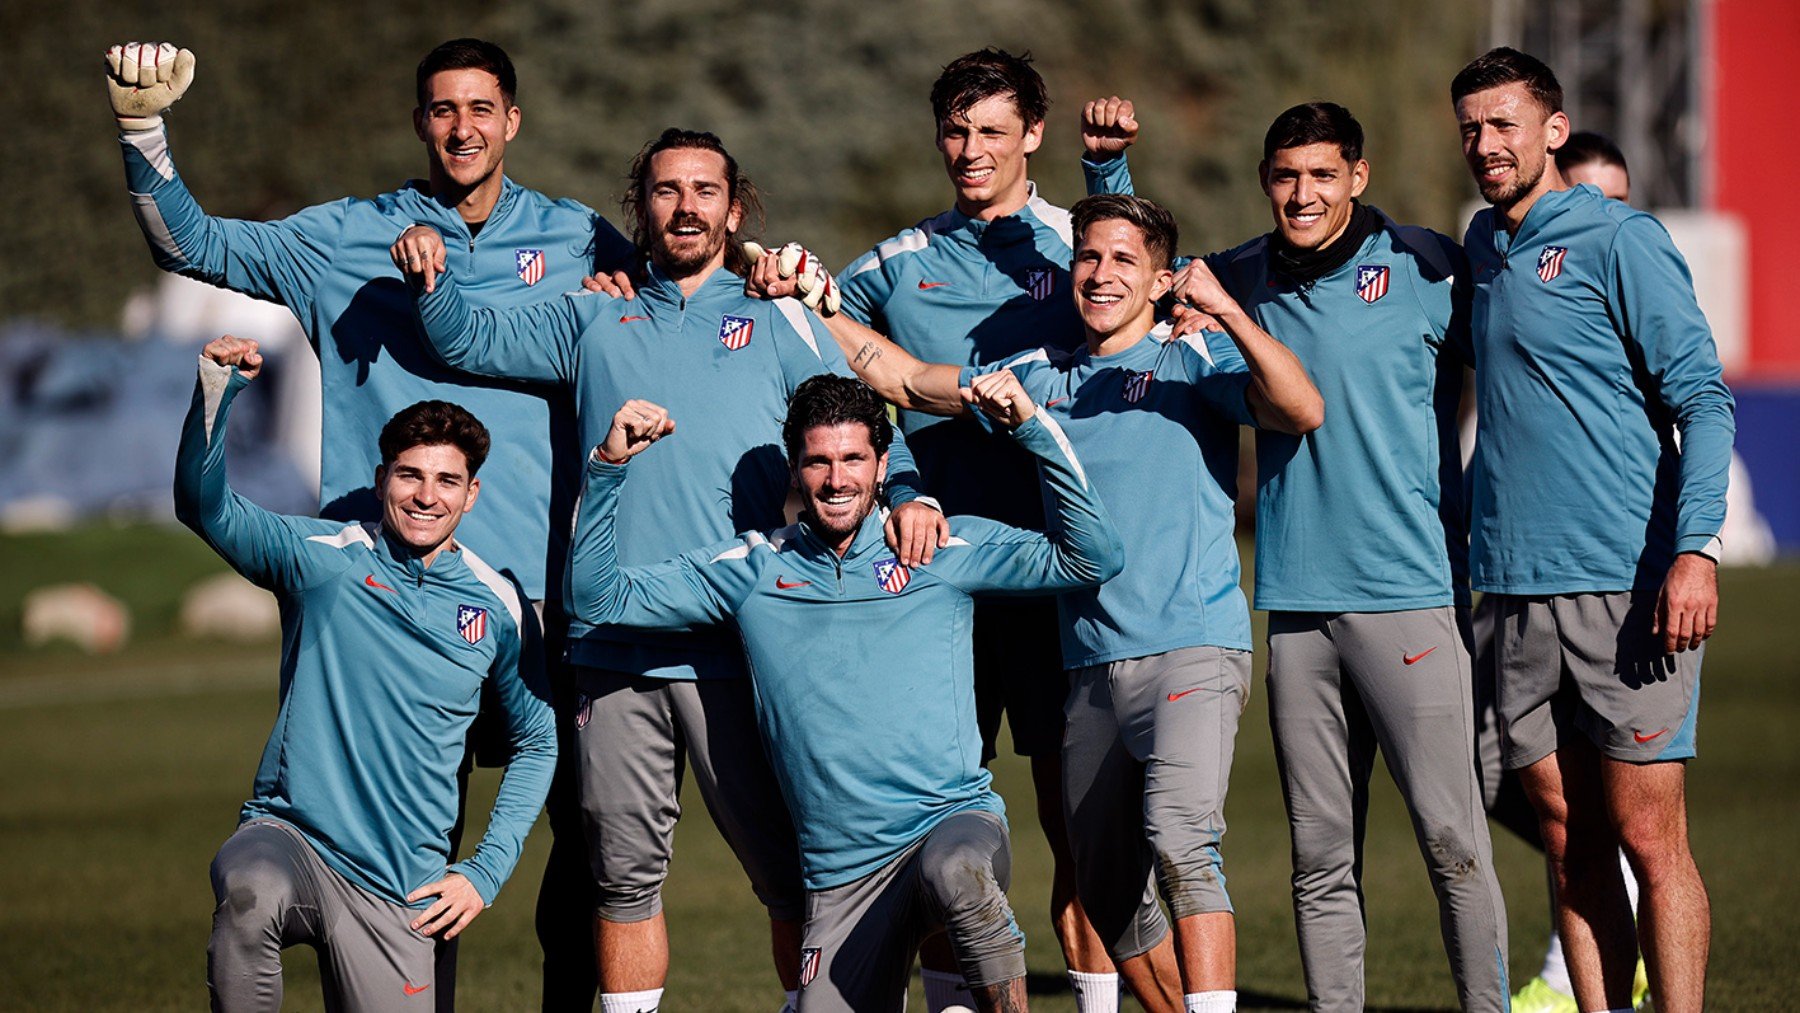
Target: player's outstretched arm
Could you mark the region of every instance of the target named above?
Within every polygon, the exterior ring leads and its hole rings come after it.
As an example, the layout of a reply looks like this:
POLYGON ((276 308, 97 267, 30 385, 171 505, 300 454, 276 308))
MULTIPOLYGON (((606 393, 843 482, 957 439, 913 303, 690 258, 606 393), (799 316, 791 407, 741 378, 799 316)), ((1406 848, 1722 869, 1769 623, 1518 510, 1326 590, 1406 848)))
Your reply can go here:
POLYGON ((618 563, 615 522, 620 493, 632 459, 677 430, 665 409, 651 402, 633 399, 618 410, 605 438, 587 458, 585 487, 578 506, 566 577, 565 598, 577 619, 592 625, 621 625, 635 628, 685 630, 720 622, 731 616, 750 588, 748 542, 740 539, 649 566, 623 567, 618 563))
POLYGON ((447 272, 442 237, 430 226, 415 225, 407 229, 390 249, 390 255, 414 291, 416 312, 431 352, 449 367, 484 376, 557 384, 573 383, 577 347, 582 333, 607 297, 588 294, 563 295, 541 303, 505 310, 471 307, 462 295, 454 274, 447 272))
MULTIPOLYGON (((821 319, 854 373, 888 401, 902 408, 948 416, 960 415, 967 410, 958 390, 958 367, 924 363, 879 333, 840 312, 821 313, 821 319)), ((824 272, 817 259, 796 244, 788 244, 782 251, 800 250, 802 255, 759 256, 746 277, 746 294, 761 298, 793 297, 801 293, 801 277, 817 277, 824 272), (782 265, 785 260, 791 265, 784 275, 782 265)), ((813 282, 822 289, 826 281, 813 282)))
POLYGON ((1121 571, 1125 563, 1123 542, 1061 428, 1049 413, 1037 411, 1034 402, 1010 368, 974 376, 966 393, 969 400, 993 426, 1010 429, 1015 440, 1040 459, 1049 512, 1046 532, 1026 531, 975 519, 963 519, 976 533, 968 545, 944 550, 932 572, 972 594, 986 592, 1037 594, 1071 590, 1101 584, 1121 571))
POLYGON ((225 448, 228 419, 234 398, 260 371, 262 360, 255 341, 225 336, 206 345, 199 361, 199 376, 180 439, 175 471, 174 496, 176 515, 247 579, 272 590, 298 586, 303 576, 302 532, 296 529, 307 520, 276 515, 239 496, 227 483, 225 448))
POLYGON ((327 265, 342 229, 342 204, 311 208, 280 222, 251 222, 207 216, 176 171, 162 114, 185 92, 194 75, 194 54, 165 43, 126 43, 109 48, 105 61, 109 100, 121 130, 119 139, 133 212, 158 267, 295 308, 304 304, 327 265))
POLYGON ((1134 194, 1134 184, 1125 151, 1135 143, 1139 131, 1134 104, 1129 100, 1112 96, 1087 102, 1081 116, 1081 137, 1083 145, 1082 167, 1086 191, 1090 195, 1106 193, 1134 194))
POLYGON ((1251 377, 1245 396, 1257 426, 1301 436, 1323 424, 1325 406, 1321 395, 1292 351, 1264 331, 1226 291, 1203 259, 1194 259, 1176 275, 1174 291, 1179 299, 1216 320, 1241 352, 1251 377))

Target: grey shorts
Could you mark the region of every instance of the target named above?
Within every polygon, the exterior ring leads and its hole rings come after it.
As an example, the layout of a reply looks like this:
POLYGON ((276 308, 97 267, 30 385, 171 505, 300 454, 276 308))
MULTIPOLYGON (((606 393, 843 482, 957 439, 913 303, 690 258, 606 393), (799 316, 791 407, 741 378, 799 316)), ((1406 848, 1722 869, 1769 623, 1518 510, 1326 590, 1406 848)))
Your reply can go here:
POLYGON ((674 826, 681 813, 679 792, 689 764, 708 811, 749 878, 753 890, 774 920, 797 921, 802 916, 803 900, 797 841, 756 724, 749 678, 679 681, 580 667, 575 721, 579 750, 580 797, 593 874, 598 887, 597 914, 607 921, 636 923, 661 912, 660 892, 672 854, 674 826))
POLYGON ((1134 957, 1156 946, 1168 928, 1150 885, 1152 875, 1175 918, 1233 910, 1225 885, 1220 846, 1225 827, 1223 812, 1238 723, 1250 692, 1250 652, 1202 646, 1078 669, 1068 701, 1063 756, 1065 808, 1079 896, 1099 936, 1115 960, 1134 957))
POLYGON ((1004 821, 994 813, 973 809, 948 816, 908 850, 878 870, 843 886, 808 892, 802 944, 799 1009, 803 1013, 898 1013, 903 1009, 913 958, 921 940, 939 929, 946 930, 966 983, 977 988, 1025 976, 1024 941, 1004 894, 1010 880, 1010 846, 1004 821))
POLYGON ((1561 736, 1580 731, 1608 757, 1627 762, 1676 761, 1694 757, 1702 650, 1667 654, 1652 629, 1657 591, 1640 591, 1549 596, 1494 595, 1497 620, 1494 648, 1497 672, 1496 704, 1504 739, 1505 765, 1513 770, 1527 766, 1555 751, 1561 736))
POLYGON ((1014 753, 1023 756, 1054 755, 1060 749, 1065 725, 1064 708, 1070 679, 1062 664, 1059 617, 1054 596, 1014 597, 995 596, 978 599, 974 605, 973 652, 978 723, 981 731, 984 764, 997 754, 996 741, 1003 712, 1011 732, 1014 753))
POLYGON ((210 870, 216 906, 208 949, 208 983, 215 1011, 279 1010, 283 996, 280 950, 304 943, 318 949, 326 1010, 432 1010, 434 1006, 434 942, 409 927, 418 912, 361 889, 330 868, 295 828, 276 820, 256 819, 243 823, 219 850, 210 870))

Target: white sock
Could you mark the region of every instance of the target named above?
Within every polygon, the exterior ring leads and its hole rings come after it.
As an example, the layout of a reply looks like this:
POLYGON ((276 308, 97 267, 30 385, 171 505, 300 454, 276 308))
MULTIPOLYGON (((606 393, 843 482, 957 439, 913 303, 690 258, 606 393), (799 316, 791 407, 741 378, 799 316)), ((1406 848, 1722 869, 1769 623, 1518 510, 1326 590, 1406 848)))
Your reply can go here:
POLYGON ((1091 973, 1069 970, 1067 974, 1072 990, 1075 995, 1078 1013, 1119 1013, 1119 976, 1115 973, 1091 973))
POLYGON ((601 998, 601 1013, 657 1013, 664 988, 620 993, 602 993, 601 998))
POLYGON ((1559 932, 1553 923, 1540 976, 1551 988, 1564 995, 1573 996, 1573 989, 1567 966, 1559 932))
POLYGON ((1632 869, 1622 850, 1620 854, 1620 863, 1622 876, 1633 918, 1637 918, 1637 913, 1639 897, 1639 886, 1632 869))
POLYGON ((1216 990, 1194 993, 1187 993, 1184 997, 1185 1013, 1235 1013, 1237 994, 1235 990, 1216 990))
POLYGON ((924 988, 927 1013, 939 1013, 955 1007, 973 1008, 974 1003, 972 994, 959 972, 938 971, 921 967, 921 977, 924 988))
POLYGON ((780 1013, 793 1013, 797 1011, 799 990, 785 990, 785 1002, 780 1013))

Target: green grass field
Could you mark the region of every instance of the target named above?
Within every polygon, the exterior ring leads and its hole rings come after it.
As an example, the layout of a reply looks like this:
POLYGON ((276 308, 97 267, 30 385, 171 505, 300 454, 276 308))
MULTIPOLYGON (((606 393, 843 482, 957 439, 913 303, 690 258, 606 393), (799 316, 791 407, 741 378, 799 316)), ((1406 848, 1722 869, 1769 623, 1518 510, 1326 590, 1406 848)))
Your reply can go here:
MULTIPOLYGON (((71 535, 0 538, 0 975, 0 1010, 185 1010, 205 1007, 204 955, 211 905, 206 868, 230 830, 274 714, 274 646, 242 647, 184 642, 169 633, 180 588, 219 567, 196 538, 174 530, 93 528, 71 535), (93 581, 129 602, 137 615, 133 644, 121 655, 94 660, 60 647, 28 652, 18 638, 19 601, 31 586, 73 578, 93 581)), ((1800 906, 1791 854, 1800 838, 1800 651, 1788 626, 1800 597, 1800 565, 1724 575, 1724 624, 1708 655, 1699 748, 1689 782, 1694 844, 1715 905, 1711 1006, 1720 1010, 1776 1010, 1800 1007, 1800 906)), ((743 880, 695 798, 682 825, 666 900, 675 956, 666 1009, 769 1012, 781 998, 766 959, 766 928, 743 880)), ((1239 733, 1225 851, 1240 933, 1240 992, 1245 1010, 1305 1007, 1287 891, 1287 841, 1260 686, 1239 733)), ((1435 1010, 1455 1007, 1431 897, 1402 808, 1384 774, 1377 774, 1367 850, 1370 1009, 1435 1010)), ((538 976, 530 913, 548 833, 540 823, 511 886, 466 936, 459 987, 464 1010, 535 1009, 538 976)), ((1047 918, 1048 857, 1032 818, 1026 768, 1010 756, 995 767, 1000 791, 1015 801, 1013 902, 1028 936, 1033 1003, 1045 1010, 1073 1010, 1047 918)), ((1542 867, 1531 851, 1498 831, 1496 858, 1510 908, 1514 981, 1535 975, 1547 929, 1542 867)), ((313 956, 290 950, 287 1009, 320 1009, 313 956)), ((475 810, 484 811, 496 780, 489 771, 479 781, 475 810)))

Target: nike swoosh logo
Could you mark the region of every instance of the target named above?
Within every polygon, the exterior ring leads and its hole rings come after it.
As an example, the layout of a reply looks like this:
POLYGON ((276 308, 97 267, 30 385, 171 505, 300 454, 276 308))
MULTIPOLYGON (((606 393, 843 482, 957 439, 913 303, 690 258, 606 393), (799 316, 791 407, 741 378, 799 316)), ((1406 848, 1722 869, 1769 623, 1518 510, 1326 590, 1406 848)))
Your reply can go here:
POLYGON ((1435 645, 1415 655, 1403 656, 1404 665, 1411 666, 1437 649, 1435 645))
POLYGON ((811 585, 812 581, 801 581, 789 582, 778 576, 776 583, 777 589, 792 589, 811 585))
POLYGON ((647 316, 635 315, 622 316, 618 322, 622 324, 631 322, 646 321, 649 319, 647 316))
POLYGON ((1633 735, 1637 743, 1641 744, 1648 743, 1668 731, 1667 727, 1648 735, 1642 734, 1634 730, 1633 735))
POLYGON ((415 995, 428 989, 430 986, 429 984, 417 986, 407 983, 403 987, 405 994, 409 996, 415 995))
POLYGON ((1048 401, 1044 406, 1046 408, 1051 408, 1068 400, 1067 396, 1066 397, 1058 398, 1048 401))
POLYGON ((918 289, 922 291, 932 289, 949 285, 949 282, 929 282, 921 280, 918 284, 918 289))
POLYGON ((397 593, 394 588, 390 587, 375 580, 374 576, 370 574, 365 579, 366 586, 392 593, 397 593))
POLYGON ((1202 687, 1196 687, 1176 693, 1172 693, 1168 694, 1167 699, 1171 702, 1177 701, 1183 697, 1199 690, 1202 687))

